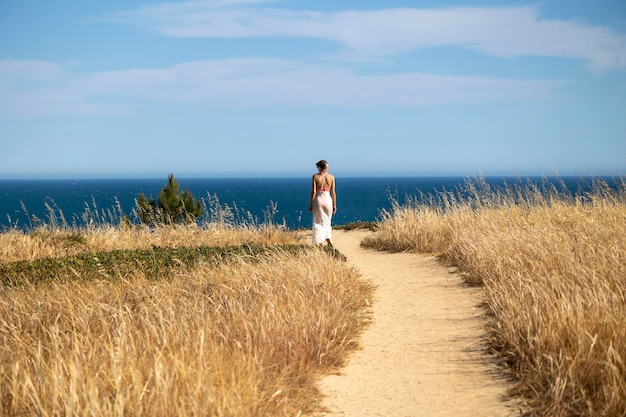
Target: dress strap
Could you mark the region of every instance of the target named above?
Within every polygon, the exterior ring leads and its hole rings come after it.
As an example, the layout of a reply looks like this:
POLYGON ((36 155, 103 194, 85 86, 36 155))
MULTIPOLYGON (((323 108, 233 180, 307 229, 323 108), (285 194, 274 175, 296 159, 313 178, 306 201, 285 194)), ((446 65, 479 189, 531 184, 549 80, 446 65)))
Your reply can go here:
POLYGON ((320 190, 322 191, 326 191, 328 188, 328 186, 327 177, 325 173, 323 173, 321 174, 322 178, 322 186, 320 190))

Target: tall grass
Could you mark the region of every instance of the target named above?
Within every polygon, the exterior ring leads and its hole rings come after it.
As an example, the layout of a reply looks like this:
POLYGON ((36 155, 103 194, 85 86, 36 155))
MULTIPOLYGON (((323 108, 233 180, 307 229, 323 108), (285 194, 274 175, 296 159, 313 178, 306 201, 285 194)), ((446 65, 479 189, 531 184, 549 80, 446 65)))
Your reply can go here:
POLYGON ((163 279, 147 279, 139 273, 120 281, 97 281, 57 284, 25 288, 5 288, 0 295, 0 414, 10 416, 32 415, 175 416, 209 415, 214 416, 292 416, 319 410, 319 395, 313 383, 320 374, 340 365, 348 351, 356 346, 355 338, 367 319, 366 310, 372 287, 356 276, 354 271, 315 248, 299 255, 290 255, 279 251, 252 262, 244 257, 218 267, 199 265, 190 270, 182 267, 163 279))
POLYGON ((14 227, 0 233, 0 262, 8 262, 74 255, 78 253, 85 253, 115 250, 147 249, 154 246, 163 247, 196 246, 223 246, 247 244, 280 245, 301 243, 301 236, 275 221, 277 207, 273 202, 265 209, 263 222, 257 219, 250 213, 237 207, 221 203, 217 196, 208 194, 201 202, 205 213, 199 222, 189 225, 161 226, 152 226, 131 222, 122 209, 118 201, 109 209, 99 209, 94 199, 91 204, 85 203, 85 208, 79 219, 75 217, 72 223, 68 221, 62 211, 52 200, 46 202, 47 218, 41 219, 29 215, 28 210, 23 206, 24 211, 30 220, 30 226, 25 229, 14 227))
MULTIPOLYGON (((44 203, 45 211, 45 216, 41 218, 30 212, 24 203, 20 201, 21 208, 26 220, 26 224, 19 224, 19 219, 14 219, 7 213, 7 218, 10 228, 30 231, 44 227, 51 228, 55 230, 138 224, 142 223, 137 211, 137 200, 135 200, 135 207, 129 212, 123 209, 122 204, 116 196, 112 206, 103 208, 99 207, 94 196, 90 202, 85 201, 83 211, 78 213, 72 213, 69 217, 57 204, 54 199, 47 197, 44 203)), ((202 207, 202 214, 195 223, 202 227, 217 224, 221 226, 256 228, 263 226, 284 226, 285 221, 278 221, 278 203, 270 201, 263 211, 262 219, 234 203, 230 204, 221 202, 217 195, 207 192, 206 196, 199 199, 202 207)))
POLYGON ((218 224, 212 224, 205 227, 193 225, 149 228, 145 226, 120 227, 111 225, 83 228, 78 227, 55 229, 48 226, 42 226, 28 233, 13 228, 0 234, 0 262, 5 262, 67 256, 83 253, 117 250, 148 249, 154 246, 163 247, 208 246, 225 246, 246 244, 281 245, 302 243, 302 238, 296 233, 277 226, 266 225, 246 227, 231 227, 218 224))
POLYGON ((310 245, 300 245, 300 250, 285 249, 302 243, 298 234, 274 223, 270 206, 263 224, 239 218, 213 199, 208 219, 198 225, 150 228, 125 222, 107 223, 103 217, 81 227, 69 224, 50 206, 53 220, 27 231, 11 229, 0 234, 0 271, 9 271, 18 278, 0 281, 0 310, 0 415, 5 416, 294 416, 319 412, 321 395, 315 385, 317 378, 342 364, 347 354, 357 346, 356 338, 367 323, 373 286, 330 252, 310 245), (247 251, 227 257, 186 259, 211 247, 264 246, 264 251, 247 251), (104 265, 104 255, 125 265, 104 265), (35 280, 22 276, 38 268, 35 280))
POLYGON ((485 286, 487 310, 492 317, 489 343, 499 354, 506 369, 516 380, 512 395, 518 399, 524 412, 533 416, 626 416, 626 232, 626 183, 622 177, 613 186, 596 180, 588 193, 573 194, 549 184, 519 184, 493 189, 482 179, 471 180, 458 192, 441 193, 428 202, 423 199, 401 206, 396 204, 384 217, 377 234, 363 244, 386 250, 415 250, 437 254, 460 268, 471 282, 485 286))

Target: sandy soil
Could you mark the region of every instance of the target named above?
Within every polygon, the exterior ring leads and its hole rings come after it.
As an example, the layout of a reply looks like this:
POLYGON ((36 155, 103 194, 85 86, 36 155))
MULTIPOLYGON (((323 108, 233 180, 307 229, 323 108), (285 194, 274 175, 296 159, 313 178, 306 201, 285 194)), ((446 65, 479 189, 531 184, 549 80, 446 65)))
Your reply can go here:
POLYGON ((483 311, 477 307, 481 300, 481 290, 464 286, 461 277, 451 269, 443 266, 432 257, 408 253, 393 254, 363 249, 358 245, 371 231, 333 231, 333 245, 348 257, 348 262, 378 286, 373 311, 373 323, 363 334, 361 340, 362 349, 355 352, 338 375, 330 375, 320 381, 320 387, 325 396, 324 405, 328 410, 328 417, 341 416, 367 417, 372 416, 397 417, 409 416, 482 417, 515 416, 519 414, 502 399, 506 392, 507 384, 481 347, 484 322, 483 311))

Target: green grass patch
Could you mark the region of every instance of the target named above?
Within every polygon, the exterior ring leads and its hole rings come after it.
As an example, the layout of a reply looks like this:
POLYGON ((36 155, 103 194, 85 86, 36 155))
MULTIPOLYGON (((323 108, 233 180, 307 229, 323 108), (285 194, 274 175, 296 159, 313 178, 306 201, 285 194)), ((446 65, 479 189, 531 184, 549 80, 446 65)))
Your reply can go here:
POLYGON ((376 231, 379 226, 379 222, 369 221, 371 222, 366 222, 359 220, 356 221, 347 223, 348 224, 333 226, 333 229, 340 230, 348 230, 367 229, 371 231, 376 231))
MULTIPOLYGON (((39 284, 52 281, 61 282, 71 280, 84 281, 96 279, 117 280, 135 273, 142 273, 150 279, 159 279, 167 276, 170 271, 176 268, 190 268, 200 262, 208 263, 217 265, 241 257, 253 258, 270 255, 279 251, 295 254, 317 249, 307 245, 242 245, 221 247, 207 246, 183 247, 155 247, 151 249, 117 250, 87 253, 59 258, 47 258, 30 261, 23 261, 0 263, 0 285, 14 287, 30 284, 39 284)), ((329 255, 342 259, 341 253, 331 248, 324 248, 329 255)))

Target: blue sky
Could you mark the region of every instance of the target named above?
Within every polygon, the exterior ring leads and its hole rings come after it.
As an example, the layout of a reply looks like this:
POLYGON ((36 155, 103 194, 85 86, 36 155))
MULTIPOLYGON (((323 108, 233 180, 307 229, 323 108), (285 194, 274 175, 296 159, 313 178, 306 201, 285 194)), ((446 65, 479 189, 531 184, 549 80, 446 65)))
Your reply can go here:
POLYGON ((298 1, 224 0, 163 2, 132 0, 87 1, 3 0, 0 4, 0 178, 92 178, 163 177, 172 172, 178 177, 309 176, 319 158, 329 160, 333 174, 348 176, 425 175, 626 175, 626 0, 473 1, 298 1))

